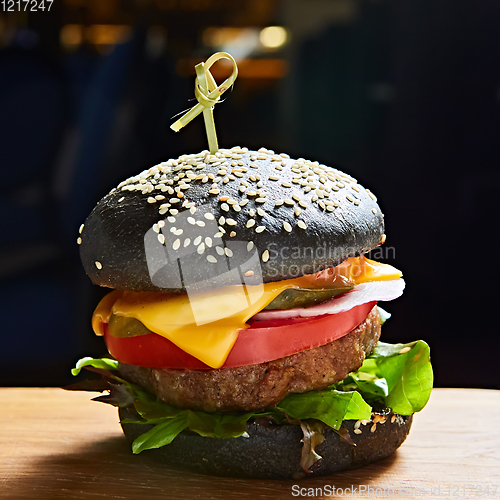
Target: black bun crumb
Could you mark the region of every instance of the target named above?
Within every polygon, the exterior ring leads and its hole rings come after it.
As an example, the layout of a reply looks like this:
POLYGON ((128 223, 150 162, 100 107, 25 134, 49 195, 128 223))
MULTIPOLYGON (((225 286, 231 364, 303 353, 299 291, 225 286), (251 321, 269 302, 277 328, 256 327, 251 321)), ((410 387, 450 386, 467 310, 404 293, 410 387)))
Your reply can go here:
MULTIPOLYGON (((342 427, 348 430, 356 446, 340 440, 339 435, 330 429, 325 429, 325 441, 315 448, 322 459, 312 466, 312 472, 306 474, 300 466, 303 433, 298 425, 288 425, 265 427, 254 423, 247 426, 248 437, 224 439, 202 437, 196 434, 180 433, 170 445, 154 450, 147 450, 141 453, 163 463, 192 471, 211 475, 248 478, 275 479, 299 479, 303 477, 323 476, 360 467, 390 455, 404 442, 410 430, 413 416, 401 416, 390 413, 384 423, 378 423, 372 433, 373 423, 358 426, 362 433, 354 433, 355 420, 343 421, 342 427)), ((130 442, 153 427, 143 424, 121 424, 127 438, 130 442)), ((119 412, 120 420, 127 418, 137 418, 137 415, 120 407, 119 412)))
POLYGON ((351 177, 333 168, 303 159, 294 160, 283 154, 277 155, 268 150, 251 151, 238 147, 228 150, 222 149, 215 155, 204 152, 167 161, 123 182, 100 201, 80 229, 81 256, 85 270, 95 284, 118 289, 141 291, 185 291, 241 283, 241 272, 251 271, 246 284, 276 281, 313 273, 339 264, 349 257, 362 254, 380 245, 384 231, 383 216, 373 194, 351 177))

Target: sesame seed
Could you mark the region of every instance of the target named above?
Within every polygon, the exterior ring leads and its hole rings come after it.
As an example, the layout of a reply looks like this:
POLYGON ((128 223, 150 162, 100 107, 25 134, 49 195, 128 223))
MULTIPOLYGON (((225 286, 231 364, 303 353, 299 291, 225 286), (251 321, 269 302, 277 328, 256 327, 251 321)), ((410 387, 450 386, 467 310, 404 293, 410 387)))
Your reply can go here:
POLYGON ((188 223, 192 225, 195 225, 196 223, 195 219, 192 217, 188 217, 187 220, 188 223))
POLYGON ((159 242, 163 245, 165 242, 165 236, 162 234, 158 234, 158 236, 157 237, 159 242))
POLYGON ((247 196, 252 196, 252 197, 257 195, 257 192, 255 191, 247 191, 247 196))
POLYGON ((300 208, 296 207, 294 210, 295 215, 298 216, 300 215, 302 210, 300 208))
POLYGON ((249 215, 252 217, 254 217, 256 212, 255 211, 254 209, 250 209, 249 211, 249 215))
POLYGON ((228 218, 226 220, 226 224, 231 225, 229 226, 233 226, 237 225, 237 223, 234 219, 228 218))
POLYGON ((262 225, 260 226, 259 226, 254 230, 258 233, 259 233, 263 232, 266 228, 267 227, 262 225))
POLYGON ((291 196, 293 197, 292 198, 296 201, 299 202, 300 200, 300 199, 299 195, 295 194, 291 196))
POLYGON ((217 263, 217 260, 215 256, 210 255, 209 254, 206 258, 208 262, 213 263, 217 263))
POLYGON ((215 220, 215 218, 213 214, 211 213, 205 213, 204 216, 207 220, 215 220))
POLYGON ((282 182, 281 185, 286 188, 291 188, 291 184, 287 182, 282 182))
POLYGON ((217 232, 214 236, 214 238, 221 238, 223 234, 222 232, 217 232))
POLYGON ((173 250, 178 250, 180 248, 181 242, 179 238, 175 240, 172 246, 173 250))
MULTIPOLYGON (((168 201, 173 204, 181 202, 180 201, 180 199, 178 198, 172 198, 168 201)), ((149 202, 149 199, 148 200, 149 202)))
POLYGON ((255 201, 257 203, 258 203, 262 204, 266 202, 266 199, 261 197, 260 198, 256 198, 255 201))
POLYGON ((233 255, 233 254, 232 250, 226 247, 225 246, 224 251, 226 256, 228 257, 232 257, 233 255))
POLYGON ((198 246, 197 251, 197 253, 201 255, 203 252, 204 254, 205 249, 205 245, 203 242, 198 246))
POLYGON ((222 256, 223 254, 224 256, 224 249, 222 247, 218 246, 216 246, 215 249, 218 254, 222 256))
POLYGON ((329 212, 333 212, 335 209, 335 207, 333 206, 328 205, 327 207, 326 205, 326 210, 329 212))
POLYGON ((253 241, 249 241, 251 242, 248 242, 247 247, 247 251, 251 251, 253 249, 254 245, 253 241))
POLYGON ((288 232, 292 232, 292 226, 286 221, 284 221, 283 224, 284 229, 288 232))
POLYGON ((276 181, 280 180, 279 179, 279 177, 277 176, 269 176, 269 180, 276 181))
POLYGON ((231 231, 229 235, 231 237, 232 237, 236 236, 236 232, 235 231, 231 231))
POLYGON ((81 237, 78 237, 77 239, 77 243, 79 246, 82 242, 82 241, 81 237))
POLYGON ((253 270, 249 270, 245 272, 244 275, 246 277, 250 277, 254 275, 254 271, 253 270))
POLYGON ((82 225, 79 227, 79 234, 82 234, 82 232, 84 228, 84 224, 80 224, 82 225))
POLYGON ((205 227, 205 222, 201 220, 200 221, 196 221, 196 225, 197 225, 201 227, 205 227))
POLYGON ((285 200, 279 200, 275 201, 275 206, 278 207, 282 205, 283 205, 284 201, 285 200))
POLYGON ((255 225, 256 221, 253 219, 249 219, 246 224, 246 227, 249 228, 253 227, 255 225))
POLYGON ((225 223, 225 219, 222 215, 219 219, 219 221, 218 221, 220 225, 224 225, 225 223))
POLYGON ((160 228, 159 228, 158 224, 154 223, 152 227, 154 232, 158 233, 160 232, 160 228))
POLYGON ((239 206, 242 207, 246 205, 249 201, 248 199, 243 199, 245 200, 241 200, 239 203, 239 206))
POLYGON ((261 258, 263 262, 267 262, 269 259, 269 251, 267 250, 265 250, 262 255, 261 258))
POLYGON ((285 198, 284 203, 289 206, 292 206, 296 203, 291 199, 286 199, 285 198))
POLYGON ((194 242, 193 242, 195 246, 198 246, 200 243, 202 239, 202 237, 201 236, 197 236, 194 240, 194 242))
POLYGON ((123 196, 119 198, 118 201, 119 203, 123 201, 125 198, 124 196, 123 196))
POLYGON ((266 215, 266 213, 263 209, 259 207, 258 209, 257 207, 257 214, 262 217, 266 215))
POLYGON ((168 216, 167 219, 170 223, 174 223, 176 219, 174 218, 176 217, 168 216))
POLYGON ((221 209, 227 212, 229 211, 229 205, 227 203, 224 203, 221 205, 221 209))
POLYGON ((165 225, 165 221, 159 221, 158 223, 158 227, 161 228, 163 228, 165 225))
POLYGON ((101 270, 102 269, 102 265, 101 262, 97 261, 95 261, 95 265, 98 270, 101 270))
POLYGON ((237 205, 233 205, 232 207, 235 212, 240 212, 241 210, 241 206, 240 208, 239 204, 235 204, 237 205))
POLYGON ((306 209, 304 208, 307 208, 307 203, 302 200, 300 202, 299 200, 299 204, 302 208, 306 209))
POLYGON ((347 200, 352 201, 350 202, 354 202, 354 198, 349 194, 346 195, 347 200))
POLYGON ((360 191, 359 187, 355 186, 357 185, 352 185, 354 186, 351 186, 353 190, 357 192, 358 194, 360 191))
POLYGON ((361 434, 362 432, 362 430, 358 428, 356 428, 352 431, 356 434, 361 434))
POLYGON ((183 234, 183 229, 177 229, 173 234, 177 236, 179 236, 183 234))
POLYGON ((302 229, 304 230, 307 229, 307 226, 305 222, 301 220, 300 219, 297 223, 297 226, 302 229))
POLYGON ((372 208, 373 215, 374 214, 378 213, 376 212, 378 211, 374 208, 372 208))
POLYGON ((191 240, 190 238, 186 238, 184 241, 184 244, 183 245, 185 249, 190 244, 191 240))
POLYGON ((209 193, 210 194, 215 195, 220 194, 220 190, 218 189, 212 189, 208 191, 209 193))
POLYGON ((158 201, 164 200, 165 198, 165 196, 161 195, 156 195, 155 198, 158 201))

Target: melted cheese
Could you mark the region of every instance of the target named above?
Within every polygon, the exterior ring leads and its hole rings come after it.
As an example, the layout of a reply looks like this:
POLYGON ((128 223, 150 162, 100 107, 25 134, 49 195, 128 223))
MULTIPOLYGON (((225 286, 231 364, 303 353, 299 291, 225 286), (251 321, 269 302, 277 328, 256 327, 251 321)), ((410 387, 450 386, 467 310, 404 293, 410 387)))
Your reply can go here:
POLYGON ((391 266, 360 257, 347 260, 339 266, 313 275, 309 275, 294 279, 252 286, 228 286, 204 292, 175 294, 147 292, 132 292, 114 291, 104 297, 95 310, 92 320, 93 331, 98 335, 103 335, 103 323, 107 323, 112 313, 121 316, 134 318, 140 321, 150 330, 168 339, 186 352, 213 368, 221 368, 238 337, 238 331, 247 328, 246 321, 265 307, 281 293, 288 288, 320 288, 339 286, 348 282, 355 284, 366 282, 401 278, 402 273, 391 266))

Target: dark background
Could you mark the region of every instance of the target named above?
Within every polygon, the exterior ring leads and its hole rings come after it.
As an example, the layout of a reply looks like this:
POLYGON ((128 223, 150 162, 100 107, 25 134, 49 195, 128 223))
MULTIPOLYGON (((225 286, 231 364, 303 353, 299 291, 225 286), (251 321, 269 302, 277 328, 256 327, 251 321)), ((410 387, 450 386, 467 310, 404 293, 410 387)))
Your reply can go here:
POLYGON ((497 301, 497 230, 499 193, 500 91, 500 2, 493 0, 247 0, 55 0, 50 11, 4 13, 0 2, 0 310, 1 325, 0 385, 62 385, 70 382, 69 369, 80 356, 104 354, 103 342, 90 329, 91 312, 105 291, 93 286, 80 266, 77 243, 78 229, 96 202, 122 179, 164 160, 207 148, 201 117, 175 135, 169 128, 173 116, 193 104, 194 65, 218 50, 227 49, 239 59, 240 75, 231 94, 214 110, 220 146, 265 147, 329 164, 337 164, 377 194, 386 218, 387 245, 396 249, 392 263, 403 270, 408 285, 403 297, 385 307, 394 315, 384 328, 383 339, 390 342, 424 339, 431 345, 437 386, 500 388, 498 361, 500 330, 495 318, 497 301), (286 44, 268 48, 258 41, 262 28, 282 25, 287 31, 286 44))

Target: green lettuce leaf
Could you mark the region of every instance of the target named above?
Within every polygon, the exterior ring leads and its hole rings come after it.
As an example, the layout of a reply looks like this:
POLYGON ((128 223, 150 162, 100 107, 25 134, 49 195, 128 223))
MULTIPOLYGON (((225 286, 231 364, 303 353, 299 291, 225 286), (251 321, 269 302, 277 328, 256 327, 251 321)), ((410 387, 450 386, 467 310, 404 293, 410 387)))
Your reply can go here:
POLYGON ((168 419, 156 425, 150 430, 136 438, 132 444, 132 449, 134 454, 138 454, 143 451, 149 449, 158 448, 170 444, 176 436, 188 427, 186 411, 181 411, 177 416, 168 419))
POLYGON ((392 315, 379 306, 377 306, 377 309, 380 317, 381 325, 383 325, 392 315))
POLYGON ((97 359, 89 357, 86 357, 81 359, 77 362, 76 367, 71 370, 71 374, 75 376, 79 374, 82 368, 89 366, 100 369, 114 371, 118 370, 119 362, 116 360, 108 358, 103 358, 97 359))
POLYGON ((329 390, 315 391, 299 394, 290 394, 283 399, 276 407, 290 416, 295 419, 301 420, 313 418, 318 420, 337 430, 341 427, 342 421, 351 419, 362 420, 371 418, 371 406, 366 403, 360 393, 355 391, 346 392, 327 389, 329 390))
POLYGON ((385 398, 385 404, 395 412, 405 416, 421 410, 428 402, 433 385, 433 372, 430 360, 430 350, 428 344, 420 340, 412 343, 393 345, 379 342, 370 356, 376 363, 381 376, 386 380, 389 393, 385 398))

